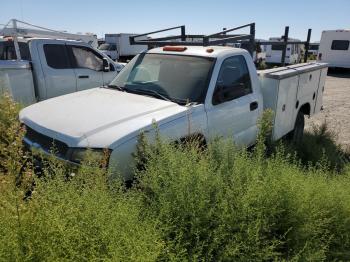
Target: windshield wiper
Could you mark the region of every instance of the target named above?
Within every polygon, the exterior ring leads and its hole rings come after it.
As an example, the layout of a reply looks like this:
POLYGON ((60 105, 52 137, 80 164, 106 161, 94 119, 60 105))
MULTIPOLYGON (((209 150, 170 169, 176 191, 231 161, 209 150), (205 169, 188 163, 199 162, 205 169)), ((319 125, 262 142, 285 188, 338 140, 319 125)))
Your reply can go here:
POLYGON ((124 88, 117 85, 110 84, 106 86, 109 88, 111 88, 116 89, 120 91, 125 91, 125 89, 124 88))
POLYGON ((137 89, 131 89, 133 90, 128 89, 128 91, 142 94, 151 95, 159 98, 170 102, 174 102, 173 100, 166 96, 154 90, 137 89))

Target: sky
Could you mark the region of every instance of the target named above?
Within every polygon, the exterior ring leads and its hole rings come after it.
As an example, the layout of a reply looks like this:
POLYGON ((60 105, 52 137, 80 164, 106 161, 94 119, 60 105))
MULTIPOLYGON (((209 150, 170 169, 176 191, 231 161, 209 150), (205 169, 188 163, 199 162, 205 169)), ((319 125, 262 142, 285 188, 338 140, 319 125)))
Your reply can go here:
POLYGON ((181 25, 186 25, 186 32, 192 34, 208 34, 218 32, 224 27, 230 28, 253 22, 256 22, 256 38, 266 39, 283 35, 285 26, 290 26, 289 37, 306 40, 307 29, 312 27, 312 41, 319 41, 322 30, 350 28, 350 0, 292 0, 288 1, 276 0, 252 0, 246 1, 226 0, 202 1, 180 0, 164 1, 150 0, 102 0, 98 1, 76 0, 0 0, 0 24, 6 24, 12 17, 21 20, 37 25, 57 30, 64 30, 72 33, 83 32, 81 33, 91 32, 96 34, 100 37, 107 33, 144 33, 159 29, 181 25))

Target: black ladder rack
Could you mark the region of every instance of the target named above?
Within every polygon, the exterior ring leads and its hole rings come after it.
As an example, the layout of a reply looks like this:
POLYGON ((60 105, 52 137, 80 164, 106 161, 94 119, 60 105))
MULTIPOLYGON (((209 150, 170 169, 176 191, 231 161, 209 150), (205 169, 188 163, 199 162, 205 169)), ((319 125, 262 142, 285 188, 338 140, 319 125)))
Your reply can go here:
POLYGON ((224 45, 228 43, 239 43, 243 41, 249 42, 249 50, 248 51, 252 54, 255 48, 255 23, 252 23, 229 29, 224 30, 210 35, 200 35, 186 34, 186 29, 184 25, 165 29, 160 30, 134 36, 130 36, 130 45, 146 45, 150 48, 168 45, 176 45, 199 46, 224 45), (178 35, 164 37, 145 39, 141 40, 137 40, 138 37, 147 36, 158 33, 169 31, 175 29, 180 29, 181 33, 178 35), (226 33, 249 27, 251 32, 248 34, 228 34, 226 33))
POLYGON ((256 50, 256 44, 263 45, 273 45, 278 44, 283 46, 281 61, 282 66, 284 66, 287 46, 289 44, 297 44, 305 46, 304 62, 306 62, 310 43, 311 33, 311 29, 308 29, 307 37, 307 41, 288 41, 289 33, 289 26, 285 27, 284 35, 281 37, 282 41, 261 41, 255 39, 255 23, 250 23, 244 25, 228 29, 224 28, 222 31, 208 35, 202 35, 186 34, 186 29, 185 25, 168 28, 137 35, 130 36, 129 39, 131 45, 147 45, 149 49, 169 45, 205 46, 223 45, 245 43, 247 47, 247 51, 253 56, 253 54, 256 50), (165 32, 176 29, 180 29, 180 34, 163 37, 151 38, 149 36, 153 34, 165 32), (249 28, 249 34, 226 34, 228 33, 245 28, 249 28), (137 38, 147 36, 150 38, 146 39, 138 39, 137 38))

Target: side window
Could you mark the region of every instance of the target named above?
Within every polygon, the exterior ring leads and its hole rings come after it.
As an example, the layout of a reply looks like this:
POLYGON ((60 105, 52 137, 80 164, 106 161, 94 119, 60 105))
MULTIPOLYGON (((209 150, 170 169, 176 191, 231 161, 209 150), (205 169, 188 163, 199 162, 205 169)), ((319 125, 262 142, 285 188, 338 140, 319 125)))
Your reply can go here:
POLYGON ((251 81, 247 65, 244 56, 235 56, 226 59, 222 64, 217 81, 212 101, 213 105, 215 105, 229 101, 233 100, 246 95, 252 93, 251 81))
POLYGON ((20 53, 21 55, 21 59, 24 60, 31 61, 31 57, 29 49, 29 47, 28 43, 21 42, 17 43, 19 44, 20 53))
POLYGON ((116 45, 112 44, 110 47, 110 51, 116 51, 117 49, 116 50, 116 45))
POLYGON ((102 57, 97 54, 91 49, 86 47, 76 46, 72 46, 71 51, 72 49, 73 58, 75 63, 75 67, 78 68, 83 68, 90 69, 96 71, 102 71, 103 69, 103 62, 102 57))
POLYGON ((48 66, 53 68, 56 69, 66 69, 71 68, 68 57, 66 47, 66 45, 54 44, 45 44, 44 47, 44 52, 48 66))
POLYGON ((333 50, 348 50, 349 48, 349 41, 347 40, 333 40, 331 48, 333 50))

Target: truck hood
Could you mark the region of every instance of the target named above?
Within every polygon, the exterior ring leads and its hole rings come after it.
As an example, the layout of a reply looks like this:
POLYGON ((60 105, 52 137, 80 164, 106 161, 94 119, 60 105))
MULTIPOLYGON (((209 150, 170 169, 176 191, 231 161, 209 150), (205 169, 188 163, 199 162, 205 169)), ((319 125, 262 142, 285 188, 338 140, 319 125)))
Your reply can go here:
POLYGON ((30 106, 24 109, 20 113, 20 120, 27 126, 44 135, 66 143, 69 147, 114 148, 125 141, 139 134, 140 130, 151 126, 154 121, 159 123, 171 121, 186 114, 187 107, 170 102, 150 97, 118 91, 119 90, 101 88, 92 89, 58 97, 41 102, 30 106))

